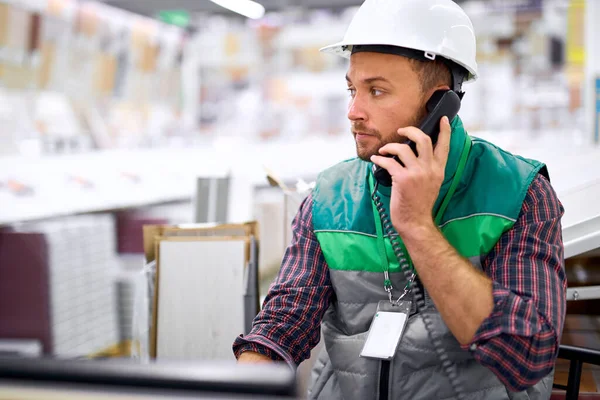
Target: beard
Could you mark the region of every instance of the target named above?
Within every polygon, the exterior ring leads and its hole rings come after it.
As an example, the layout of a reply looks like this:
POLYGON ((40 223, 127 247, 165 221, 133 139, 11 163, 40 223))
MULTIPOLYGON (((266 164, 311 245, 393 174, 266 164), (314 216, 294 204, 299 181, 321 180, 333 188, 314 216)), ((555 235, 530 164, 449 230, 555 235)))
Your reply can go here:
POLYGON ((364 161, 370 161, 371 156, 375 155, 379 155, 379 149, 384 146, 390 143, 400 143, 405 140, 395 132, 391 134, 383 135, 378 130, 366 130, 359 124, 355 124, 353 129, 371 135, 367 143, 361 143, 356 140, 356 151, 359 158, 364 161))
MULTIPOLYGON (((383 134, 378 130, 374 129, 369 129, 360 121, 352 122, 352 131, 355 138, 354 132, 362 132, 371 136, 367 143, 360 143, 356 140, 356 150, 358 158, 364 161, 370 161, 371 156, 376 155, 380 155, 379 149, 388 144, 393 143, 403 143, 407 141, 406 137, 399 135, 396 131, 383 134)), ((418 127, 427 114, 424 106, 422 110, 407 126, 413 126, 418 127)))

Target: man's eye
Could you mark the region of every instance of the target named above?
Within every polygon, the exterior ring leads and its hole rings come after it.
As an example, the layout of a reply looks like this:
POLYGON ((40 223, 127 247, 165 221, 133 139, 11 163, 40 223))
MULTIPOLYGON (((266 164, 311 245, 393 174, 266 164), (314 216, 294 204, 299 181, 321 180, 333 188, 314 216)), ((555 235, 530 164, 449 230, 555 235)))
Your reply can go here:
POLYGON ((384 93, 380 90, 374 88, 372 89, 371 90, 371 95, 376 96, 378 96, 384 93))
POLYGON ((356 93, 356 90, 353 88, 348 88, 347 90, 350 96, 350 97, 354 97, 356 93))

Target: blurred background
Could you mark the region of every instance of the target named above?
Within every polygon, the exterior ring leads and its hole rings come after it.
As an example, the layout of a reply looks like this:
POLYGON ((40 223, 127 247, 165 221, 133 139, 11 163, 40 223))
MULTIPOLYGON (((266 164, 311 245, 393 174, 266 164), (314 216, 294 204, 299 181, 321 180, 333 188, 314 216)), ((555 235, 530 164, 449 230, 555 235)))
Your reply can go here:
MULTIPOLYGON (((290 238, 289 226, 299 204, 319 171, 356 154, 346 115, 348 100, 344 78, 348 60, 318 53, 320 47, 339 41, 361 0, 263 0, 258 3, 232 0, 0 0, 0 351, 59 357, 130 357, 137 280, 145 267, 142 226, 257 221, 260 228, 259 278, 261 299, 279 268, 281 258, 290 238)), ((599 180, 600 45, 600 3, 596 0, 458 0, 472 20, 476 31, 480 80, 468 85, 460 114, 470 134, 493 141, 507 150, 547 162, 559 196, 599 180)), ((567 259, 570 285, 600 285, 600 262, 594 254, 567 259)), ((567 210, 565 225, 578 223, 598 215, 585 203, 567 210)), ((577 334, 589 333, 585 340, 600 343, 596 318, 573 322, 577 334)), ((594 300, 569 306, 571 315, 596 315, 599 305, 594 300)), ((589 381, 592 388, 600 375, 591 370, 589 381)))

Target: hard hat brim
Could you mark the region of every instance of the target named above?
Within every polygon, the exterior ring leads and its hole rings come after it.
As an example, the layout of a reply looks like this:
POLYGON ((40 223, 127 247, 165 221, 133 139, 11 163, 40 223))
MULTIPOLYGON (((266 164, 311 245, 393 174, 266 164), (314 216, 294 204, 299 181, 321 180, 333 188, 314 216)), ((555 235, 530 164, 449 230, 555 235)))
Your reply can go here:
POLYGON ((343 42, 338 42, 338 43, 323 47, 319 50, 321 53, 337 55, 348 59, 350 58, 352 45, 348 45, 343 42))
MULTIPOLYGON (((331 54, 343 57, 349 60, 352 53, 352 45, 359 45, 373 44, 371 43, 356 43, 350 44, 343 41, 337 43, 323 47, 318 51, 325 54, 331 54)), ((469 76, 464 83, 473 82, 478 79, 477 73, 467 66, 457 60, 451 60, 464 68, 469 72, 469 76)), ((445 57, 445 55, 433 53, 441 57, 445 57)), ((384 45, 393 45, 395 44, 378 43, 384 45)))

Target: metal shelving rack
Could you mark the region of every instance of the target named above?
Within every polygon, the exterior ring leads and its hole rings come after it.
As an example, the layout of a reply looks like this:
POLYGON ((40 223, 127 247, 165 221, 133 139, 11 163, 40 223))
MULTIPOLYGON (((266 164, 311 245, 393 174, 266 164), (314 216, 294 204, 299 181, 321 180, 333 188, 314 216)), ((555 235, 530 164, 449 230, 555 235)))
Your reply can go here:
MULTIPOLYGON (((564 259, 585 255, 600 253, 600 204, 597 200, 600 193, 600 179, 589 181, 589 182, 565 192, 560 196, 566 211, 563 224, 564 259)), ((554 384, 554 388, 566 390, 565 400, 577 399, 579 395, 581 375, 584 363, 600 365, 600 349, 594 349, 562 344, 560 348, 558 358, 570 360, 568 382, 566 386, 554 384)), ((600 299, 600 286, 586 286, 584 287, 568 287, 567 292, 567 301, 574 301, 600 299)))
MULTIPOLYGON (((567 259, 578 256, 600 252, 600 202, 597 201, 600 195, 600 178, 566 192, 561 198, 566 211, 563 225, 564 258, 567 259)), ((567 293, 567 300, 571 301, 595 299, 600 299, 600 286, 589 286, 585 287, 568 288, 567 293)))

